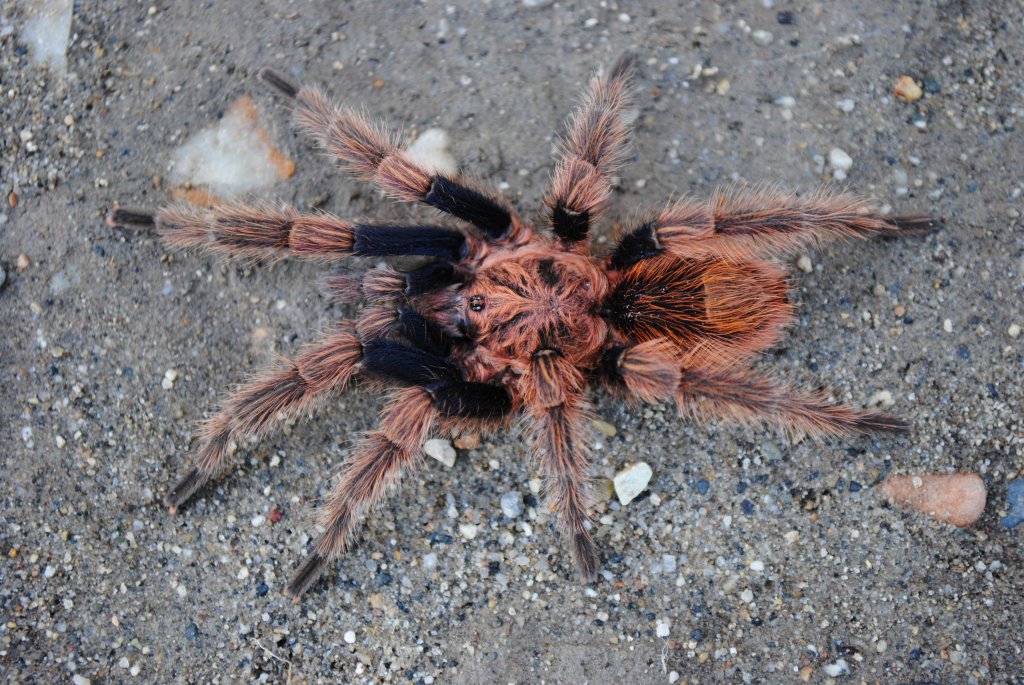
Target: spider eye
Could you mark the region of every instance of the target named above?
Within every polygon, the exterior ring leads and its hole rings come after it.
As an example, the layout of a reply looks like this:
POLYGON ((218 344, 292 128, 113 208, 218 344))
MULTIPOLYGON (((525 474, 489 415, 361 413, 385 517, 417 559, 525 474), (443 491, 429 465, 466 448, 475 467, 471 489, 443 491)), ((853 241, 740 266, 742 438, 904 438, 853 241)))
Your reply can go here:
POLYGON ((485 301, 483 296, 479 295, 472 295, 469 301, 470 305, 470 309, 475 312, 479 312, 483 310, 485 306, 485 301))

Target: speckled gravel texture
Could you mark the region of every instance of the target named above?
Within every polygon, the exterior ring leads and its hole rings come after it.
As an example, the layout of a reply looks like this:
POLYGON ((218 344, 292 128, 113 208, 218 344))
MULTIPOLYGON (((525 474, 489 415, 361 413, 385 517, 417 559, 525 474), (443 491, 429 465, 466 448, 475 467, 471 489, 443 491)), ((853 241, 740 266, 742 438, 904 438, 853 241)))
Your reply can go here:
MULTIPOLYGON (((0 672, 7 682, 300 683, 737 683, 741 682, 1006 683, 1024 673, 1024 527, 1004 528, 1007 486, 1022 470, 1024 339, 1008 335, 1011 324, 1024 324, 1022 74, 1024 8, 1017 2, 667 2, 384 3, 196 1, 140 3, 77 1, 65 80, 32 66, 12 33, 0 37, 0 267, 0 452, 3 462, 0 586, 0 672), (640 55, 637 136, 609 218, 596 231, 605 244, 643 208, 740 180, 809 190, 832 178, 833 147, 852 158, 844 186, 898 212, 934 212, 946 228, 926 238, 825 247, 794 272, 797 318, 789 338, 763 361, 789 380, 829 384, 838 400, 860 404, 884 390, 914 426, 910 438, 791 444, 769 432, 684 422, 668 407, 630 409, 600 395, 595 413, 617 431, 595 432, 604 578, 584 589, 528 482, 537 477, 521 439, 502 435, 462 452, 451 470, 432 460, 367 521, 358 546, 295 606, 280 594, 310 535, 309 512, 359 432, 374 425, 380 399, 356 388, 310 420, 238 451, 235 469, 174 518, 158 502, 187 461, 191 430, 224 392, 277 354, 290 355, 327 324, 356 310, 327 304, 314 288, 320 267, 292 262, 252 266, 169 252, 149 235, 113 230, 103 220, 113 202, 156 207, 170 197, 162 178, 172 150, 242 94, 253 94, 276 143, 298 161, 298 172, 272 195, 354 218, 425 219, 430 213, 389 203, 367 187, 341 176, 291 130, 284 104, 254 80, 258 66, 273 64, 413 133, 441 125, 465 169, 497 186, 526 213, 539 207, 551 166, 553 139, 589 72, 627 48, 640 55), (872 487, 888 474, 956 470, 979 472, 989 489, 987 512, 973 528, 955 529, 880 502, 872 487), (620 508, 603 480, 640 458, 654 469, 648 492, 620 508), (899 76, 916 78, 925 95, 914 103, 892 97, 899 76), (524 512, 510 521, 499 504, 504 493, 522 493, 524 512)), ((19 26, 23 1, 0 8, 2 25, 19 26)))

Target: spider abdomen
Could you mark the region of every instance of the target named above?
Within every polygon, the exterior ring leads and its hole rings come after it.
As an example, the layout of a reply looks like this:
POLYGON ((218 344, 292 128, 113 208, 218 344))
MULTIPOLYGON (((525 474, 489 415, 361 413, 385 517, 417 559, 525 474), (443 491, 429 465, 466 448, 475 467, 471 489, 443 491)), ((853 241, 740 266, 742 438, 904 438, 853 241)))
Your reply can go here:
POLYGON ((625 271, 607 301, 605 309, 610 323, 627 339, 637 342, 666 338, 672 341, 692 365, 723 363, 742 358, 764 349, 777 341, 791 317, 784 274, 778 266, 765 262, 738 263, 710 258, 684 259, 667 254, 635 263, 625 271))

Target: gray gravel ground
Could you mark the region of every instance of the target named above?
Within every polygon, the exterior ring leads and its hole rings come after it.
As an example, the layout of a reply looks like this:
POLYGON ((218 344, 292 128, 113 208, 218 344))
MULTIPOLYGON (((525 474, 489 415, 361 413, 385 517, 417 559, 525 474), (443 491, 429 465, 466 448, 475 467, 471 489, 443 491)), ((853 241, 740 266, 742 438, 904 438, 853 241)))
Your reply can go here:
MULTIPOLYGON (((0 190, 18 198, 0 208, 0 451, 4 463, 0 539, 0 673, 10 682, 106 682, 721 683, 754 682, 1014 683, 1024 669, 1021 528, 1005 529, 1007 484, 1024 470, 1021 377, 1024 341, 1007 332, 1022 323, 1023 6, 1018 2, 632 2, 384 3, 196 1, 77 2, 64 80, 30 64, 13 31, 0 38, 0 190), (550 169, 553 138, 589 72, 626 49, 640 54, 636 151, 599 235, 607 241, 642 208, 738 180, 810 189, 830 179, 829 150, 841 147, 853 160, 845 186, 899 212, 930 211, 947 221, 943 232, 920 239, 827 247, 813 256, 813 272, 795 276, 798 318, 789 338, 764 361, 789 379, 828 383, 839 400, 860 404, 885 389, 915 428, 909 438, 792 445, 768 432, 683 422, 667 407, 631 410, 601 396, 596 413, 618 431, 599 440, 596 469, 603 478, 642 456, 655 470, 649 492, 625 507, 603 501, 598 532, 607 576, 587 589, 577 583, 566 552, 528 484, 536 475, 520 439, 503 435, 461 454, 451 470, 433 461, 369 519, 358 547, 296 606, 280 594, 311 533, 307 513, 359 432, 373 426, 380 399, 355 389, 307 422, 239 451, 237 468, 173 518, 158 501, 186 463, 192 427, 228 388, 277 354, 289 355, 328 323, 355 310, 326 304, 313 287, 321 268, 305 264, 243 265, 169 252, 148 235, 115 231, 103 222, 112 203, 158 206, 169 196, 157 183, 173 149, 241 94, 253 93, 275 140, 298 162, 298 172, 273 193, 304 208, 319 203, 343 216, 399 219, 428 214, 387 203, 365 186, 340 176, 291 131, 282 103, 254 82, 256 67, 273 63, 413 132, 435 124, 448 129, 465 170, 499 184, 524 212, 538 208, 550 169), (959 530, 882 503, 871 487, 889 474, 955 470, 979 472, 989 488, 989 506, 977 526, 959 530), (925 98, 910 103, 892 97, 893 82, 905 73, 925 84, 925 98), (525 513, 510 521, 498 502, 509 491, 523 494, 525 513), (167 368, 180 373, 171 390, 161 387, 167 368), (459 534, 464 523, 478 524, 475 540, 459 534)), ((19 26, 25 1, 0 9, 2 25, 19 26)))

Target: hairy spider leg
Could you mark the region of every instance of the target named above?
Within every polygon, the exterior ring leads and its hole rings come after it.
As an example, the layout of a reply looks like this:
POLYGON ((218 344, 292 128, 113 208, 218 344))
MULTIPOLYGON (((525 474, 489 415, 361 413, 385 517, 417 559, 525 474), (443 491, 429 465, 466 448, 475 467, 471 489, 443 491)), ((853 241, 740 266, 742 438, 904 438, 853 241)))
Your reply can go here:
POLYGON ((597 576, 598 556, 589 527, 593 516, 593 507, 589 491, 590 475, 590 455, 586 422, 588 407, 585 397, 585 381, 582 373, 557 350, 548 348, 539 350, 532 356, 528 372, 521 382, 525 410, 530 419, 528 429, 532 437, 533 450, 541 468, 549 508, 556 514, 558 524, 569 543, 575 564, 584 583, 592 582, 597 576))
POLYGON ((465 258, 469 249, 466 237, 458 231, 432 226, 379 225, 350 222, 324 212, 304 214, 286 206, 275 207, 266 203, 249 204, 234 202, 227 205, 205 208, 179 203, 151 212, 143 210, 116 208, 109 219, 116 226, 152 226, 166 245, 176 249, 198 249, 212 254, 255 259, 275 259, 289 255, 317 261, 335 260, 351 256, 423 255, 455 261, 465 258))
POLYGON ((522 242, 528 239, 530 231, 511 209, 476 188, 474 183, 437 173, 418 164, 399 146, 396 136, 383 126, 375 125, 360 114, 336 104, 317 86, 294 86, 278 72, 265 68, 259 72, 259 78, 295 101, 294 117, 299 127, 318 142, 323 149, 338 160, 357 176, 375 183, 397 200, 420 202, 472 224, 491 242, 522 242))
POLYGON ((887 217, 869 210, 867 203, 842 195, 822 192, 803 198, 762 187, 719 189, 708 202, 684 200, 671 204, 622 237, 612 256, 612 264, 619 269, 664 250, 686 258, 711 257, 739 262, 753 261, 766 258, 783 258, 803 249, 836 239, 887 237, 927 233, 940 227, 939 220, 925 216, 887 217))
POLYGON ((350 269, 338 270, 321 280, 321 289, 326 296, 341 302, 354 302, 365 300, 373 302, 381 300, 410 298, 434 292, 464 282, 465 274, 452 263, 441 261, 434 261, 410 270, 404 271, 385 267, 366 270, 350 269))
POLYGON ((316 404, 332 393, 343 390, 357 370, 363 354, 362 344, 348 325, 326 335, 321 341, 310 346, 293 361, 284 363, 257 375, 224 401, 220 410, 202 423, 196 434, 198 443, 195 449, 193 466, 164 497, 165 505, 174 513, 205 484, 222 470, 232 441, 242 438, 261 435, 287 418, 312 411, 316 404))
POLYGON ((626 53, 605 74, 594 75, 582 101, 569 119, 567 135, 560 140, 560 153, 545 201, 551 228, 565 249, 586 250, 586 241, 591 225, 602 213, 610 197, 613 178, 626 160, 630 126, 627 111, 632 101, 632 77, 635 67, 635 56, 626 53))
POLYGON ((675 401, 681 413, 703 420, 714 416, 748 425, 767 424, 786 433, 802 432, 813 438, 844 437, 858 433, 898 433, 907 431, 907 425, 901 420, 886 413, 858 410, 848 406, 831 404, 823 393, 796 389, 775 383, 747 369, 730 371, 700 371, 680 367, 678 351, 665 339, 611 348, 606 355, 601 369, 603 378, 612 389, 644 402, 675 401))
POLYGON ((734 420, 747 425, 769 424, 787 433, 802 432, 813 438, 843 437, 858 433, 906 433, 909 425, 902 420, 886 413, 857 410, 848 406, 831 404, 823 393, 800 390, 773 383, 751 371, 709 372, 684 370, 676 396, 676 401, 680 411, 702 419, 710 414, 734 420))
POLYGON ((370 375, 412 387, 404 389, 384 412, 379 428, 369 432, 343 467, 342 473, 317 515, 317 522, 325 531, 287 585, 285 594, 296 601, 320 576, 326 564, 341 555, 348 547, 360 519, 373 505, 382 499, 389 486, 396 485, 403 470, 413 466, 419 461, 422 446, 436 424, 448 432, 461 428, 492 430, 498 427, 513 410, 512 398, 502 386, 463 381, 457 370, 445 359, 392 340, 379 340, 367 342, 362 369, 370 375))

